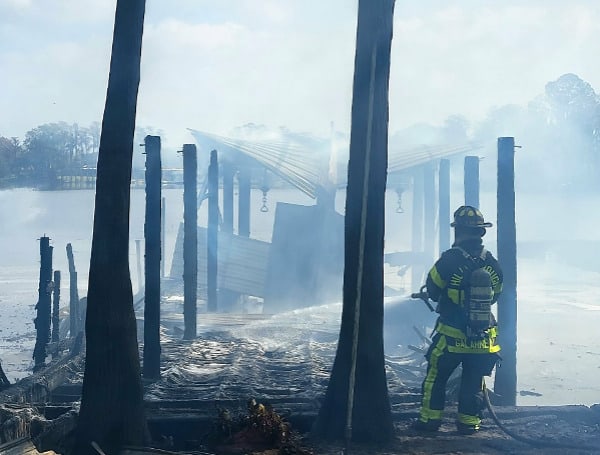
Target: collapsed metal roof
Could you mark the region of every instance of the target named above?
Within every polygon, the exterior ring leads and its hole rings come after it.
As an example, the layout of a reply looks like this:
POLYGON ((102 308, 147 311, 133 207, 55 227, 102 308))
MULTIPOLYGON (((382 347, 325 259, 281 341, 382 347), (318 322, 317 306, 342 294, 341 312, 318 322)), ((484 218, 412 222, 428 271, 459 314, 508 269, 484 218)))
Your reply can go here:
MULTIPOLYGON (((336 151, 331 141, 304 134, 281 132, 267 139, 255 140, 232 138, 191 129, 191 133, 201 148, 209 151, 214 149, 221 153, 225 160, 236 162, 242 157, 250 158, 306 194, 312 198, 316 198, 318 188, 333 185, 340 187, 346 187, 346 173, 338 173, 342 178, 332 183, 329 173, 331 155, 337 161, 336 151)), ((456 145, 424 146, 408 148, 390 148, 388 154, 388 173, 400 172, 421 164, 458 154, 463 154, 483 147, 479 143, 465 143, 456 145)))

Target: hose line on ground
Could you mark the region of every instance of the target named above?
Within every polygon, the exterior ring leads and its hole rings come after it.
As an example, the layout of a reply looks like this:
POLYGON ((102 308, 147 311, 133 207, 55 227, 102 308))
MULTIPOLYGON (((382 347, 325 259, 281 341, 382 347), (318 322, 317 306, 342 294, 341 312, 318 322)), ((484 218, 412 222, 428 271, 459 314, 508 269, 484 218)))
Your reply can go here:
POLYGON ((483 393, 486 406, 491 415, 493 420, 500 429, 509 436, 518 441, 540 448, 559 448, 581 450, 600 451, 600 446, 595 446, 582 444, 566 443, 536 439, 529 438, 518 434, 507 428, 499 419, 494 410, 490 401, 488 391, 484 380, 483 385, 483 393))

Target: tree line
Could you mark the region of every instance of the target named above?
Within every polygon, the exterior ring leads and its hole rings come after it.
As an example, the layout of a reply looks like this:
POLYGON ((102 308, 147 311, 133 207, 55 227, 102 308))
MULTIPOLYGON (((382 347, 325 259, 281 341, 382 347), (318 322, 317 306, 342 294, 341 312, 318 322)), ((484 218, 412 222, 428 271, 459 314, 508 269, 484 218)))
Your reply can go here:
POLYGON ((85 168, 95 168, 97 161, 100 137, 100 122, 93 122, 87 127, 82 127, 76 123, 72 124, 61 122, 43 124, 28 131, 23 140, 15 137, 7 138, 0 135, 0 186, 39 186, 51 188, 60 175, 80 175, 85 168))
MULTIPOLYGON (((600 190, 600 181, 596 177, 600 172, 600 97, 591 85, 576 74, 568 73, 546 84, 543 92, 525 105, 509 104, 492 108, 483 120, 474 123, 462 115, 451 115, 440 125, 420 123, 397 132, 390 138, 390 145, 402 148, 419 145, 457 144, 472 141, 490 144, 485 153, 495 153, 495 138, 502 136, 514 136, 525 149, 519 158, 520 174, 537 176, 522 182, 525 187, 545 190, 551 187, 567 190, 600 190)), ((61 175, 95 174, 100 138, 100 122, 94 122, 86 127, 61 121, 40 125, 28 131, 23 139, 0 136, 0 187, 15 186, 39 186, 51 189, 61 175)), ((159 134, 163 133, 151 127, 143 128, 137 127, 134 144, 143 142, 145 134, 159 134)), ((133 170, 143 169, 142 154, 134 153, 133 170)))
MULTIPOLYGON (((472 141, 483 144, 485 149, 480 155, 493 157, 496 152, 496 138, 504 136, 515 137, 518 145, 523 146, 516 163, 520 188, 545 191, 552 189, 567 191, 600 190, 600 181, 596 178, 600 171, 600 97, 591 85, 576 74, 567 73, 545 84, 544 91, 524 105, 510 104, 493 107, 481 121, 473 122, 460 115, 449 116, 440 126, 423 123, 406 128, 390 137, 390 144, 399 146, 457 144, 472 141)), ((491 176, 485 181, 493 183, 496 179, 491 176)))
MULTIPOLYGON (((15 137, 5 137, 0 134, 0 188, 13 187, 33 187, 47 189, 57 188, 60 176, 96 176, 101 128, 100 122, 95 121, 88 126, 60 121, 40 125, 28 131, 23 139, 15 137)), ((149 127, 135 127, 134 148, 143 142, 147 134, 162 135, 162 131, 149 127)), ((141 151, 134 154, 133 168, 136 173, 144 169, 144 159, 141 151)))

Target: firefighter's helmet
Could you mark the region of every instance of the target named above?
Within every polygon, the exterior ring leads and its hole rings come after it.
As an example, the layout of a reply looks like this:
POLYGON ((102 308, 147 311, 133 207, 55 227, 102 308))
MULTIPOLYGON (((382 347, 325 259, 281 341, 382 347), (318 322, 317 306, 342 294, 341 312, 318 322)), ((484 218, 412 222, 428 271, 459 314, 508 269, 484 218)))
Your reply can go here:
POLYGON ((470 206, 460 206, 454 213, 454 220, 451 224, 451 227, 455 227, 480 228, 487 228, 494 226, 489 222, 485 222, 484 218, 482 214, 477 208, 470 206))

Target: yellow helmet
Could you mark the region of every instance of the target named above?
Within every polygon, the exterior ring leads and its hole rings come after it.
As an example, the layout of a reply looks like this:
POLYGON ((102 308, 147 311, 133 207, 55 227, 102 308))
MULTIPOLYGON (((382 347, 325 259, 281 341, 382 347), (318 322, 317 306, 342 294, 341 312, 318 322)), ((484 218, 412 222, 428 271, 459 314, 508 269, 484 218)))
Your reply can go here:
POLYGON ((494 226, 489 222, 485 222, 484 218, 482 214, 477 208, 470 206, 460 206, 454 213, 454 220, 451 224, 451 227, 456 227, 460 226, 470 228, 487 228, 494 226))

